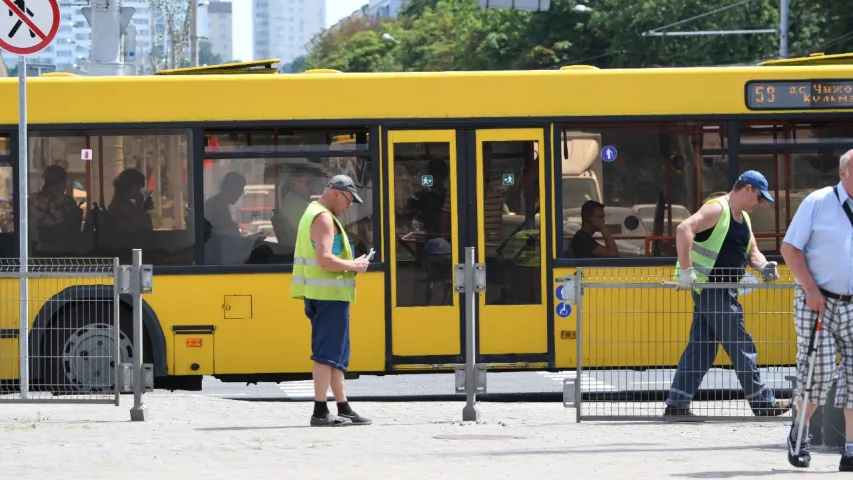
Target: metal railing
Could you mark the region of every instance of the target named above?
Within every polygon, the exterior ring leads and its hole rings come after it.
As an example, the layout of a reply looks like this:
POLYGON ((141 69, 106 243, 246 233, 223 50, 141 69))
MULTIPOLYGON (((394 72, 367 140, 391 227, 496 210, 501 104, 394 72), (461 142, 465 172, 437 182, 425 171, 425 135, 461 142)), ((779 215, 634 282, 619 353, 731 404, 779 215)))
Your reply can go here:
POLYGON ((153 390, 153 377, 150 365, 142 365, 143 352, 142 293, 150 293, 153 279, 151 265, 141 265, 141 250, 133 250, 133 265, 120 265, 118 258, 29 258, 24 269, 19 259, 0 259, 0 403, 98 403, 120 405, 120 393, 134 393, 134 407, 131 411, 132 419, 144 419, 144 407, 141 400, 142 392, 153 390), (122 301, 122 295, 131 296, 130 301, 122 301))
POLYGON ((578 268, 574 275, 563 278, 563 303, 575 306, 577 326, 577 369, 575 377, 566 380, 564 386, 564 406, 576 408, 577 420, 736 420, 745 421, 790 420, 791 377, 796 371, 796 338, 793 325, 793 296, 795 285, 792 275, 780 266, 778 279, 772 282, 761 281, 759 272, 716 276, 708 282, 695 284, 702 293, 674 289, 674 268, 578 268), (675 408, 666 412, 668 402, 675 408))

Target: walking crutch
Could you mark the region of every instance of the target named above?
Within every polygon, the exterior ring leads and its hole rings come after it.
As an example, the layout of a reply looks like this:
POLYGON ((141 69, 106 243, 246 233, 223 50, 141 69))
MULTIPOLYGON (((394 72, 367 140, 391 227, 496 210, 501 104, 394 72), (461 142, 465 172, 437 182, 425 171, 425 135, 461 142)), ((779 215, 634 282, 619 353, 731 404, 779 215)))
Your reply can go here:
POLYGON ((811 335, 808 353, 808 371, 806 379, 806 384, 803 393, 803 399, 800 406, 799 419, 799 425, 794 454, 799 457, 800 452, 802 437, 804 430, 804 424, 809 396, 812 385, 812 380, 814 369, 814 362, 816 355, 816 342, 821 331, 823 321, 826 315, 826 310, 822 318, 818 317, 816 321, 811 335))

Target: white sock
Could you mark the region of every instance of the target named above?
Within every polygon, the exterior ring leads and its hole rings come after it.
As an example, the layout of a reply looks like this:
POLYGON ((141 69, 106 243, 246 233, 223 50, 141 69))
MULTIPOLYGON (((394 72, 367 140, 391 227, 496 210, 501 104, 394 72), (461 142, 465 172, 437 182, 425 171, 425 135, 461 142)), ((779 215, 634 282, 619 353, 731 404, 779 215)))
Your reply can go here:
POLYGON ((848 456, 853 456, 853 442, 847 442, 845 446, 845 455, 848 456))

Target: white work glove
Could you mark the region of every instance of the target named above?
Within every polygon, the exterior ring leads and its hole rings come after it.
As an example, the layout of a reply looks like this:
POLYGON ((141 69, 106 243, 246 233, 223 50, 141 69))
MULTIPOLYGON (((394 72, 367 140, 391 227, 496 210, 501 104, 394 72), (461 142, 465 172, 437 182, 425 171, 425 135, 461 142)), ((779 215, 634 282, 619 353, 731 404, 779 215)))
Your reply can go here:
POLYGON ((675 288, 678 291, 688 291, 693 289, 697 279, 696 278, 693 267, 688 267, 690 268, 680 270, 676 283, 675 288))
POLYGON ((777 262, 773 261, 769 261, 771 262, 766 262, 761 266, 759 271, 762 277, 765 282, 772 282, 780 278, 777 269, 777 262))

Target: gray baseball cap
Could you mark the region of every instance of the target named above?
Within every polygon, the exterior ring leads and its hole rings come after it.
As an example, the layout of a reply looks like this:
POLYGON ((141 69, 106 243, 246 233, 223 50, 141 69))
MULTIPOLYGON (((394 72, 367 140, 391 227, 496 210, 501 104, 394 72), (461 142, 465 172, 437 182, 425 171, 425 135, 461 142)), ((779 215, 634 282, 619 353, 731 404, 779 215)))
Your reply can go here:
POLYGON ((352 192, 354 203, 362 204, 363 201, 356 191, 356 187, 352 179, 346 175, 341 174, 333 177, 327 182, 327 188, 333 189, 341 191, 352 192))

